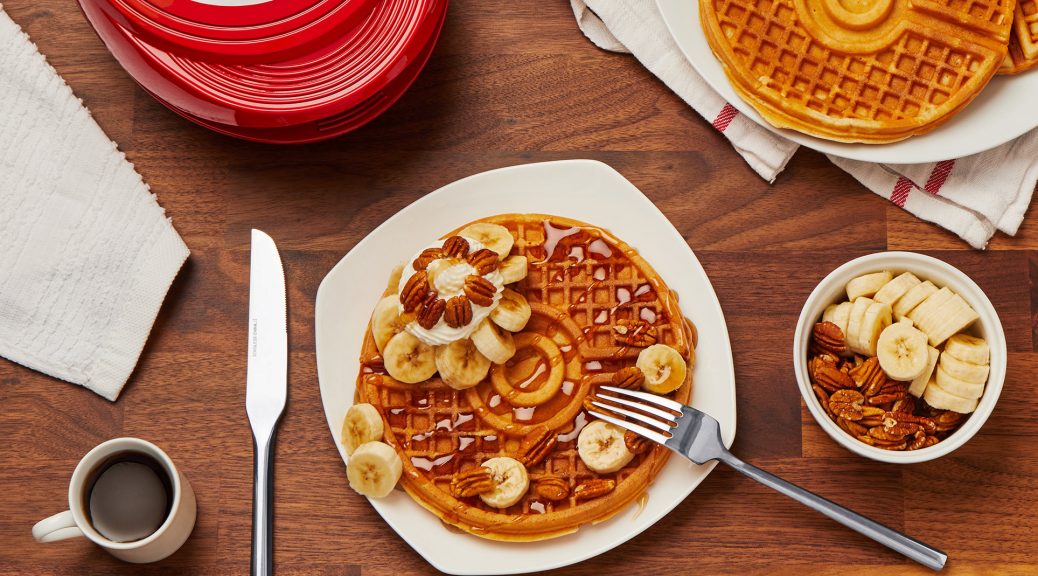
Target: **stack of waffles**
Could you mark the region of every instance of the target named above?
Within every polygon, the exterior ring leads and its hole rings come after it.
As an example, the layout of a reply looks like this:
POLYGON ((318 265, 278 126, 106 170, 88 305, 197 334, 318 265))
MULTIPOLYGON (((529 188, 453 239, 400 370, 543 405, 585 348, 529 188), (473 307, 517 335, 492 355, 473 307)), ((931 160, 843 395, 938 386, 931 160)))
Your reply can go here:
POLYGON ((1029 70, 1038 65, 1038 0, 1018 0, 1014 14, 1012 31, 1010 39, 1008 55, 999 72, 1003 74, 1015 74, 1029 70))
MULTIPOLYGON (((971 102, 1006 61, 1015 0, 701 0, 700 13, 704 34, 737 93, 773 125, 836 141, 874 143, 893 142, 933 130, 971 102)), ((1034 9, 1018 11, 1018 27, 1028 34, 1018 38, 1022 47, 1032 38, 1027 20, 1034 20, 1034 9)))
MULTIPOLYGON (((394 274, 382 301, 399 302, 397 321, 388 323, 377 308, 363 344, 355 403, 344 423, 343 438, 351 455, 348 471, 352 486, 362 492, 395 472, 404 490, 451 528, 494 540, 531 541, 559 536, 609 518, 641 498, 668 459, 669 451, 588 415, 588 407, 599 385, 640 387, 686 403, 690 400, 696 336, 693 325, 681 315, 675 295, 637 251, 602 229, 562 217, 532 214, 509 214, 487 218, 455 231, 406 263, 402 276, 394 274), (501 273, 498 305, 510 308, 503 321, 494 310, 471 331, 459 320, 480 318, 483 304, 470 306, 474 316, 449 312, 458 305, 446 287, 450 269, 437 263, 452 258, 473 262, 475 273, 496 284, 501 273), (431 344, 435 367, 424 367, 423 348, 411 340, 410 332, 429 342, 447 333, 463 338, 448 344, 431 344), (435 274, 418 309, 408 313, 406 305, 423 270, 435 274), (469 242, 469 249, 496 251, 501 261, 498 270, 477 266, 487 256, 465 256, 459 237, 469 242), (366 454, 387 445, 399 456, 399 472, 366 454), (433 318, 438 285, 440 297, 449 300, 441 320, 460 332, 445 331, 433 318), (517 310, 525 320, 521 326, 510 321, 517 310), (409 323, 423 320, 426 331, 409 323), (361 407, 371 411, 370 417, 359 415, 361 407), (401 357, 399 340, 407 341, 401 357), (481 332, 493 328, 493 338, 481 332)), ((381 485, 388 492, 396 478, 381 485)))

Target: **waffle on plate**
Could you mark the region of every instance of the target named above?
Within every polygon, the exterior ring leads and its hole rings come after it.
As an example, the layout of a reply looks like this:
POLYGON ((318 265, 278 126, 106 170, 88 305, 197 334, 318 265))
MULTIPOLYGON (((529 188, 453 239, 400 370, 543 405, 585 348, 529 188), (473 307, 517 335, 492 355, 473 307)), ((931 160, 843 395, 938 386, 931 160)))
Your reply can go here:
POLYGON ((700 0, 700 16, 705 36, 736 92, 773 125, 836 141, 874 143, 893 142, 934 129, 968 104, 996 74, 1006 57, 1015 0, 700 0))
POLYGON ((362 347, 356 402, 344 420, 342 438, 350 457, 348 472, 352 487, 372 497, 387 493, 397 481, 420 504, 447 524, 483 538, 514 541, 540 540, 573 532, 582 525, 607 520, 643 495, 667 460, 669 452, 588 415, 585 404, 602 384, 638 387, 685 402, 690 401, 696 336, 693 325, 680 314, 676 296, 635 250, 603 229, 562 217, 532 214, 508 214, 478 220, 431 243, 391 277, 385 294, 376 308, 362 347))

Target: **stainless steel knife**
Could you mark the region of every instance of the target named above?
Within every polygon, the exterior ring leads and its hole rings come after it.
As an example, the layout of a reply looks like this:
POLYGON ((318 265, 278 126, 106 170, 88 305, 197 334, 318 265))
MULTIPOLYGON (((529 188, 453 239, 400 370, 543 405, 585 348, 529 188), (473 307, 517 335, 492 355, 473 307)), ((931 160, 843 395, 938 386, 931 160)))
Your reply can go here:
POLYGON ((273 570, 272 555, 273 515, 272 510, 273 459, 275 432, 286 403, 287 391, 287 335, 285 279, 282 264, 275 244, 269 235, 253 228, 251 241, 247 380, 246 387, 246 409, 254 439, 254 478, 253 533, 251 569, 252 576, 269 576, 273 570))

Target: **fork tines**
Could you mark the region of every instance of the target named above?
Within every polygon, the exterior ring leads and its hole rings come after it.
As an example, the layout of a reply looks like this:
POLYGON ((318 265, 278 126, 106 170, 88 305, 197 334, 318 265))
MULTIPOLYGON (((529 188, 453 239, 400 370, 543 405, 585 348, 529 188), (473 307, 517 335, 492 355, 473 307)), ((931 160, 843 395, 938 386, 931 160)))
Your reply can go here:
POLYGON ((629 399, 601 394, 597 394, 591 404, 603 410, 629 418, 661 431, 662 433, 603 412, 589 411, 593 416, 636 433, 660 444, 665 444, 672 435, 669 431, 677 426, 677 420, 681 414, 681 404, 677 402, 657 395, 610 386, 602 386, 600 390, 640 400, 640 402, 629 399), (629 410, 620 406, 627 406, 635 410, 629 410), (610 402, 614 404, 606 404, 598 400, 610 402))

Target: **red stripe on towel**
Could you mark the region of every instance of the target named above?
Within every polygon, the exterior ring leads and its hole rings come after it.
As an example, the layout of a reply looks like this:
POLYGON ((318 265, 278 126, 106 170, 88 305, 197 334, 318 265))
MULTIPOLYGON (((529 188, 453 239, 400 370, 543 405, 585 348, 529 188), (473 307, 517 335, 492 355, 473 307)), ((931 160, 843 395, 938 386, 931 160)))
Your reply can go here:
POLYGON ((904 177, 899 177, 894 187, 889 200, 896 205, 903 208, 905 204, 912 186, 912 184, 910 180, 904 177))
POLYGON ((717 116, 713 121, 712 124, 714 128, 723 133, 727 128, 739 112, 729 103, 725 103, 725 104, 717 116))
POLYGON ((930 194, 937 195, 949 176, 955 164, 955 160, 946 160, 937 163, 934 168, 923 189, 930 194))

